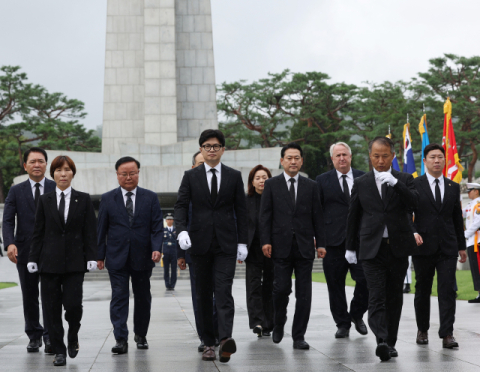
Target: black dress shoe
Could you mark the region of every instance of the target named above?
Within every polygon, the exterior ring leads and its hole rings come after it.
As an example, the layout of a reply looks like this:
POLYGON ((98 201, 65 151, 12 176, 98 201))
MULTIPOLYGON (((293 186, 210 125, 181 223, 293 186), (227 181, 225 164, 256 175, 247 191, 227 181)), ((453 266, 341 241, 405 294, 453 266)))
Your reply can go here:
POLYGON ((363 320, 364 319, 356 319, 352 318, 352 322, 353 322, 357 331, 358 332, 363 335, 367 335, 368 334, 368 330, 366 325, 363 320))
POLYGON ((112 353, 119 354, 123 354, 128 352, 128 343, 127 341, 122 339, 123 340, 117 340, 115 345, 112 349, 112 353))
POLYGON ((31 340, 30 340, 28 345, 27 346, 27 351, 30 352, 38 352, 40 347, 42 346, 42 340, 40 339, 33 339, 31 340))
POLYGON ((284 334, 284 325, 278 325, 273 328, 272 338, 273 342, 278 344, 279 343, 282 341, 284 334))
POLYGON ((335 334, 335 338, 345 338, 349 336, 349 329, 343 328, 338 328, 336 333, 335 334))
POLYGON ((480 303, 480 294, 477 298, 470 300, 468 300, 468 303, 480 303))
POLYGON ((293 341, 293 348, 295 349, 308 350, 309 348, 309 344, 305 341, 303 340, 293 341))
POLYGON ((44 340, 45 345, 45 349, 44 351, 47 355, 51 355, 55 354, 53 350, 53 348, 49 339, 45 339, 47 340, 44 340))
POLYGON ((197 349, 198 349, 198 352, 202 352, 203 353, 205 349, 205 345, 203 340, 201 340, 201 342, 197 349))
POLYGON ((53 362, 54 366, 65 366, 66 364, 66 356, 63 354, 56 354, 53 362))
POLYGON ((263 330, 262 333, 262 335, 267 337, 271 336, 271 331, 269 330, 263 330))
POLYGON ((67 348, 68 353, 69 357, 73 359, 74 358, 77 356, 79 349, 79 345, 78 341, 74 342, 69 342, 67 348))
POLYGON ((146 339, 147 338, 142 336, 136 335, 135 334, 134 340, 137 344, 137 349, 148 349, 149 347, 148 343, 146 339))
POLYGON ((390 346, 389 347, 389 351, 390 357, 398 357, 398 351, 394 348, 396 347, 390 346))
POLYGON ((258 337, 262 337, 262 332, 263 330, 261 326, 259 325, 258 325, 253 328, 253 333, 257 334, 258 337))
POLYGON ((403 291, 403 293, 410 293, 411 291, 410 284, 405 284, 403 291))
POLYGON ((386 342, 382 342, 378 344, 376 350, 376 356, 378 356, 381 360, 382 361, 388 361, 390 358, 391 360, 390 349, 386 342))
POLYGON ((234 354, 236 351, 236 344, 233 338, 228 338, 226 339, 225 339, 220 342, 219 353, 219 361, 223 363, 227 363, 230 359, 231 354, 234 354))

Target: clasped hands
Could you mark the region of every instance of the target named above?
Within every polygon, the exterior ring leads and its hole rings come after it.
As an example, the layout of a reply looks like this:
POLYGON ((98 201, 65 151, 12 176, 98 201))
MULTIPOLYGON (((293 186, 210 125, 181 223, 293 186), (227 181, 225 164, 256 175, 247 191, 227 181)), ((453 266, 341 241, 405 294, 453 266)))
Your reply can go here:
POLYGON ((380 172, 376 175, 376 179, 378 179, 382 184, 386 183, 390 186, 392 187, 395 186, 398 181, 398 179, 394 177, 391 173, 387 172, 380 172))

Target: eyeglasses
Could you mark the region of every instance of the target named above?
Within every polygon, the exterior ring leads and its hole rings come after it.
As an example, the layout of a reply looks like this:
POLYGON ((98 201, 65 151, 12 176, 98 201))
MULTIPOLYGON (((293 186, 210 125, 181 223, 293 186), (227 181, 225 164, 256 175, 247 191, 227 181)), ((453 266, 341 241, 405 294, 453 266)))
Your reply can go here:
POLYGON ((214 151, 217 152, 223 147, 222 145, 218 144, 213 145, 207 144, 202 146, 201 146, 204 150, 208 152, 213 148, 214 151))
POLYGON ((133 178, 139 174, 139 172, 133 172, 131 173, 117 173, 118 176, 124 178, 129 178, 127 177, 133 178))

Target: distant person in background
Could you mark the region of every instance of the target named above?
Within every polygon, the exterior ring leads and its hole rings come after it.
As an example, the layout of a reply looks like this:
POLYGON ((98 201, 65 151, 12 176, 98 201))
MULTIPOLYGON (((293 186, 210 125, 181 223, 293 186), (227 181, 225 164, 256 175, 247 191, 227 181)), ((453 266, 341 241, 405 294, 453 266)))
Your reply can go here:
MULTIPOLYGON (((203 328, 199 314, 198 306, 196 296, 196 292, 195 269, 189 253, 190 249, 186 250, 181 249, 179 245, 177 245, 177 262, 180 270, 185 270, 187 263, 189 269, 193 308, 197 333, 200 340, 200 344, 198 347, 198 352, 203 352, 205 349, 205 344, 203 340, 202 333, 203 328)), ((215 346, 219 345, 218 336, 218 319, 216 310, 215 295, 213 298, 213 316, 215 339, 215 346)), ((197 151, 192 158, 192 169, 204 164, 204 158, 201 152, 197 151)), ((191 218, 192 208, 190 203, 189 210, 187 228, 189 231, 191 218)))
POLYGON ((272 296, 274 275, 274 268, 272 259, 264 256, 260 242, 260 227, 259 223, 260 205, 265 183, 266 180, 272 177, 269 169, 257 164, 250 172, 248 179, 247 209, 248 215, 248 256, 246 260, 246 286, 247 306, 249 318, 249 326, 258 337, 266 336, 270 336, 273 326, 273 317, 274 313, 272 296))
POLYGON ((157 194, 151 191, 137 186, 139 182, 140 163, 132 157, 121 157, 115 165, 119 187, 102 195, 98 215, 98 266, 100 270, 107 266, 112 289, 112 298, 110 304, 110 316, 116 343, 112 350, 113 354, 123 354, 128 352, 128 339, 129 331, 127 325, 129 310, 129 283, 131 278, 134 300, 134 340, 137 345, 137 349, 149 349, 146 337, 149 327, 151 312, 151 287, 150 280, 153 267, 160 261, 163 235, 163 217, 157 194))
POLYGON ((464 233, 465 238, 467 241, 467 250, 472 277, 474 290, 478 292, 478 296, 474 299, 469 300, 468 303, 480 303, 480 262, 479 258, 480 244, 480 232, 478 231, 480 227, 480 184, 476 183, 467 183, 468 198, 472 200, 463 211, 463 216, 465 219, 465 225, 466 229, 464 233))
POLYGON ((93 206, 89 194, 77 191, 71 187, 71 182, 76 172, 76 167, 72 159, 67 156, 58 156, 52 162, 50 169, 50 174, 57 184, 55 191, 46 193, 39 198, 36 214, 35 225, 27 267, 30 273, 39 272, 41 277, 41 286, 44 314, 55 358, 53 363, 56 367, 66 365, 66 354, 67 348, 64 342, 64 331, 62 319, 62 304, 65 311, 65 320, 69 323, 68 336, 68 354, 72 359, 77 356, 79 349, 78 333, 80 328, 83 311, 83 284, 85 272, 97 269, 96 218, 93 206))
POLYGON ((410 284, 411 286, 412 280, 412 258, 413 257, 409 256, 409 264, 405 278, 404 282, 404 286, 403 293, 410 293, 411 289, 410 284))
POLYGON ((177 269, 176 265, 177 261, 177 236, 175 227, 173 225, 174 220, 173 215, 169 213, 166 218, 166 222, 167 226, 164 229, 163 241, 162 250, 163 256, 164 276, 165 286, 168 291, 173 291, 177 280, 177 269))
POLYGON ((56 186, 55 182, 45 178, 47 163, 47 154, 43 148, 32 147, 23 154, 24 168, 28 175, 28 179, 20 184, 12 186, 5 201, 3 220, 3 230, 4 246, 7 251, 7 256, 16 265, 19 276, 22 293, 24 318, 25 318, 25 332, 30 340, 27 348, 27 352, 38 352, 42 344, 42 335, 45 343, 45 353, 53 354, 47 328, 40 325, 39 294, 39 272, 29 273, 27 268, 28 258, 35 221, 35 212, 41 195, 54 191, 56 186))

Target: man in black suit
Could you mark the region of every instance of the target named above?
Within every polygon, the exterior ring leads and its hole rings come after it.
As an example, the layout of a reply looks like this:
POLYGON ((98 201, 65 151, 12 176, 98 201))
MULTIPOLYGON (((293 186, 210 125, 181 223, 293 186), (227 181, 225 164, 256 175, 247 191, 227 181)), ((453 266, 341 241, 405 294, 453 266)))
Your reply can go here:
POLYGON ((200 149, 205 160, 204 164, 185 172, 179 191, 174 213, 180 247, 185 250, 191 247, 190 252, 195 268, 197 300, 199 313, 203 326, 203 339, 205 343, 205 349, 202 355, 202 360, 215 360, 215 335, 213 321, 213 292, 216 300, 220 342, 219 355, 220 362, 228 362, 231 354, 236 353, 236 344, 232 336, 234 312, 234 301, 231 293, 237 259, 244 262, 248 253, 246 244, 248 237, 245 193, 241 173, 220 163, 221 157, 225 150, 225 139, 222 131, 209 129, 202 132, 199 139, 200 149), (192 208, 190 230, 187 226, 190 204, 192 208))
POLYGON ((361 259, 369 293, 368 319, 370 327, 377 339, 376 355, 383 361, 399 355, 395 348, 403 301, 403 283, 408 265, 408 258, 415 246, 415 240, 410 227, 410 213, 417 206, 418 196, 412 175, 390 169, 395 154, 393 141, 385 137, 376 137, 369 144, 369 156, 374 169, 355 180, 352 191, 347 224, 346 249, 346 258, 349 263, 357 262, 357 249, 359 261, 361 259), (361 235, 358 247, 358 235, 361 235))
MULTIPOLYGON (((193 263, 188 250, 183 250, 177 243, 177 263, 180 270, 185 270, 187 265, 189 269, 191 290, 196 329, 200 340, 200 344, 198 347, 198 352, 203 352, 205 349, 205 344, 202 335, 202 323, 198 311, 198 306, 196 296, 196 290, 195 271, 193 263)), ((213 316, 215 339, 215 346, 219 345, 218 336, 218 320, 216 310, 215 296, 213 299, 213 316)), ((192 157, 192 169, 204 164, 204 159, 201 151, 197 151, 192 157)), ((187 228, 187 232, 190 228, 192 208, 190 203, 189 210, 187 228)))
POLYGON ((42 149, 34 146, 24 153, 24 168, 29 177, 26 181, 11 187, 5 202, 3 218, 3 229, 4 245, 8 250, 7 256, 16 265, 21 285, 25 323, 25 332, 30 340, 27 348, 27 352, 38 352, 42 344, 42 335, 45 343, 45 353, 49 354, 53 353, 47 329, 39 323, 39 273, 29 273, 27 269, 29 251, 34 228, 36 208, 41 195, 55 190, 55 182, 45 178, 47 162, 47 153, 42 149))
POLYGON ((323 267, 326 279, 329 295, 330 310, 337 327, 336 338, 344 338, 348 336, 352 321, 355 325, 356 329, 361 335, 365 335, 369 332, 362 318, 368 307, 368 291, 365 277, 361 263, 351 264, 345 260, 345 247, 346 225, 351 192, 355 179, 361 176, 365 173, 351 168, 352 155, 350 147, 346 143, 340 142, 331 145, 330 150, 331 158, 335 169, 318 176, 316 180, 320 191, 320 198, 323 209, 326 229, 326 243, 328 254, 323 260, 323 267), (348 312, 345 290, 345 279, 349 269, 352 277, 356 282, 354 293, 350 306, 350 312, 348 312))
POLYGON ((425 147, 423 160, 426 168, 426 173, 422 176, 416 178, 414 182, 419 194, 418 208, 414 210, 415 216, 413 225, 417 247, 412 255, 416 278, 415 309, 418 330, 416 344, 428 344, 428 330, 430 326, 430 299, 435 271, 437 272, 439 310, 440 314, 440 322, 439 335, 443 340, 443 348, 459 347, 453 335, 453 325, 455 320, 456 298, 455 284, 457 260, 459 254, 461 263, 466 262, 466 244, 464 236, 464 228, 462 212, 460 201, 460 188, 458 184, 442 175, 445 164, 445 150, 439 144, 431 143, 425 147))
POLYGON ((315 257, 315 239, 317 247, 317 256, 322 258, 326 255, 323 212, 321 204, 317 185, 314 181, 299 175, 303 162, 303 150, 297 143, 290 143, 281 149, 281 163, 284 169, 283 173, 266 181, 260 207, 260 239, 263 253, 267 257, 273 259, 274 267, 273 299, 274 305, 274 327, 272 337, 273 343, 279 343, 283 338, 285 325, 287 318, 287 307, 292 286, 292 273, 295 273, 295 286, 296 306, 292 329, 293 347, 297 349, 309 349, 309 345, 304 338, 310 316, 312 289, 312 275, 313 261, 315 257))
POLYGON ((137 345, 137 349, 149 349, 146 337, 149 326, 151 311, 151 302, 150 279, 153 267, 160 261, 163 236, 163 217, 157 194, 149 190, 138 187, 140 167, 140 163, 132 157, 121 157, 115 165, 119 187, 102 195, 98 217, 98 267, 101 271, 106 266, 109 274, 112 290, 112 297, 110 305, 110 317, 114 328, 113 332, 117 343, 112 349, 112 353, 121 354, 128 352, 128 329, 127 324, 129 309, 129 282, 131 277, 134 300, 134 340, 137 345))

